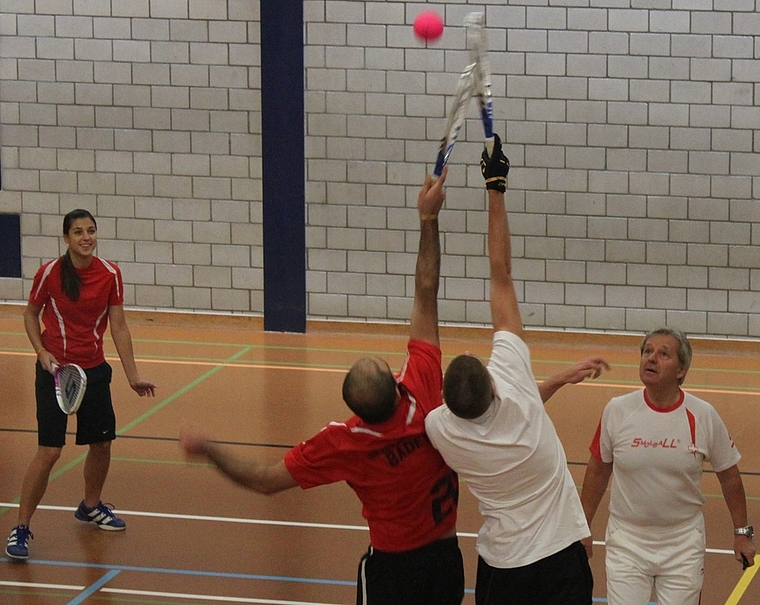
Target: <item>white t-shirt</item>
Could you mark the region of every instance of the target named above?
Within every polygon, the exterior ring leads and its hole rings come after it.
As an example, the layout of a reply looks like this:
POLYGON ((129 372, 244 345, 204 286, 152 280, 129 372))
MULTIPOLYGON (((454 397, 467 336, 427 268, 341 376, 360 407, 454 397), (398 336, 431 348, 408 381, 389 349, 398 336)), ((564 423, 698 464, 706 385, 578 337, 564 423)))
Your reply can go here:
POLYGON ((499 568, 521 567, 545 558, 590 535, 577 490, 567 467, 565 454, 550 418, 546 413, 532 372, 528 347, 516 334, 501 331, 495 333, 492 354, 488 365, 497 393, 488 410, 479 418, 468 420, 457 417, 444 405, 432 411, 426 418, 426 431, 432 443, 441 453, 446 463, 460 475, 478 501, 484 523, 479 532, 477 551, 489 565, 499 568))
POLYGON ((700 513, 705 500, 700 487, 700 482, 704 461, 709 461, 716 472, 725 470, 738 463, 741 457, 729 435, 725 425, 712 405, 684 391, 678 403, 670 408, 662 410, 648 404, 644 389, 611 399, 603 411, 600 429, 591 449, 603 462, 613 462, 613 480, 611 489, 610 514, 624 522, 637 526, 654 527, 668 526, 691 520, 700 513))

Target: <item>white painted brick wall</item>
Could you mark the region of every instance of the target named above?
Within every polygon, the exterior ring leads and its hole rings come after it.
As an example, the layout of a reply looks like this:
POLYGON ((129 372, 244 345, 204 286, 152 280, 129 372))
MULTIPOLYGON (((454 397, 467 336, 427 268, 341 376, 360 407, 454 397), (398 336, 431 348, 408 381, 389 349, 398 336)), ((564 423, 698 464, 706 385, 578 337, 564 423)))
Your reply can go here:
MULTIPOLYGON (((642 331, 667 321, 696 334, 760 337, 760 160, 757 156, 760 15, 753 0, 654 0, 633 3, 605 0, 590 6, 515 1, 484 4, 491 52, 496 124, 513 164, 508 197, 518 291, 526 326, 642 331)), ((98 215, 102 255, 124 267, 128 304, 149 307, 262 313, 263 270, 260 135, 259 4, 245 0, 76 0, 72 2, 4 0, 0 17, 0 119, 3 178, 0 212, 22 212, 24 280, 0 279, 0 299, 22 301, 38 264, 61 253, 60 214, 81 205, 98 215)), ((422 5, 406 2, 305 0, 308 314, 314 318, 405 321, 410 313, 418 229, 415 209, 418 187, 432 163, 458 74, 468 61, 462 18, 474 5, 439 3, 447 28, 441 40, 426 47, 414 39, 410 26, 422 5)), ((449 323, 489 324, 485 202, 478 168, 480 128, 473 110, 453 154, 441 227, 443 245, 441 319, 449 323)))

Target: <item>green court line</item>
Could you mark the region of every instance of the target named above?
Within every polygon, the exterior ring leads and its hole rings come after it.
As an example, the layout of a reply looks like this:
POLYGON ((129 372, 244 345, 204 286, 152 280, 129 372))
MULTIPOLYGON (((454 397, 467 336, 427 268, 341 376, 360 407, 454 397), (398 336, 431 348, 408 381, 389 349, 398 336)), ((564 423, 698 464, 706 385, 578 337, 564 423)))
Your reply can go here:
MULTIPOLYGON (((260 344, 248 344, 249 350, 309 351, 333 353, 344 353, 358 355, 405 356, 407 351, 378 351, 370 350, 304 346, 260 344)), ((214 347, 232 347, 245 346, 240 343, 227 343, 185 340, 132 338, 134 342, 143 343, 183 345, 214 347)), ((760 370, 742 369, 731 369, 691 366, 690 372, 708 371, 716 373, 746 375, 760 375, 760 370)), ((197 359, 203 361, 220 361, 215 358, 173 357, 155 356, 141 356, 141 359, 169 359, 191 361, 197 359)), ((533 358, 532 362, 566 366, 568 362, 564 360, 533 358)), ((613 367, 628 369, 638 368, 638 363, 615 363, 613 367)), ((28 347, 22 348, 8 348, 0 347, 0 351, 19 352, 29 352, 28 347)), ((26 338, 26 334, 22 332, 6 332, 0 331, 0 336, 5 335, 16 336, 26 338)), ((443 359, 452 359, 460 353, 453 354, 443 354, 443 359)), ((113 342, 107 335, 104 340, 113 342)), ((443 342, 447 342, 444 337, 443 342)), ((698 385, 704 387, 707 385, 698 385)))
MULTIPOLYGON (((223 367, 222 365, 213 367, 196 379, 163 400, 152 408, 141 415, 120 429, 116 431, 117 436, 125 433, 156 413, 196 386, 220 371, 223 367)), ((56 470, 51 473, 49 480, 53 481, 65 473, 77 466, 85 460, 87 452, 84 452, 56 470)), ((250 347, 245 347, 234 355, 228 358, 227 362, 233 362, 250 351, 250 347)), ((11 509, 5 508, 0 510, 0 517, 11 509)), ((20 496, 11 501, 15 503, 20 502, 20 496)))
MULTIPOLYGON (((164 400, 129 423, 121 429, 117 431, 117 436, 127 432, 132 428, 156 413, 181 396, 186 393, 199 384, 215 374, 223 368, 223 366, 215 366, 195 380, 165 399, 164 400)), ((250 351, 251 347, 246 347, 228 359, 223 363, 229 363, 235 361, 250 351)))
MULTIPOLYGON (((683 385, 684 392, 695 391, 723 391, 728 390, 738 392, 746 392, 751 395, 757 395, 760 390, 760 386, 754 387, 748 387, 718 384, 708 384, 688 383, 688 382, 683 385)), ((632 391, 643 388, 642 382, 635 380, 623 380, 609 381, 599 378, 585 381, 581 384, 592 384, 598 386, 608 386, 613 387, 626 386, 630 386, 632 391)), ((545 380, 550 375, 541 375, 535 374, 537 380, 545 380)))
MULTIPOLYGON (((329 364, 321 362, 310 363, 254 359, 246 360, 234 360, 212 357, 171 356, 160 355, 140 355, 139 360, 148 362, 153 361, 223 364, 245 367, 251 364, 269 367, 304 368, 315 368, 341 370, 348 370, 349 365, 343 364, 329 364)), ((760 386, 717 385, 713 384, 687 382, 684 387, 687 392, 689 388, 706 390, 727 389, 740 392, 755 393, 760 390, 760 386)), ((313 349, 308 347, 298 349, 294 348, 291 350, 304 350, 328 352, 344 352, 374 354, 387 358, 394 356, 405 356, 407 352, 400 353, 366 352, 356 352, 337 349, 313 349)), ((622 380, 608 381, 601 377, 592 381, 595 385, 629 385, 633 388, 642 387, 639 380, 622 380)), ((552 364, 565 366, 570 365, 565 361, 533 359, 534 363, 552 364)), ((749 374, 760 373, 749 370, 725 370, 724 373, 749 374)), ((0 348, 1 351, 28 353, 27 349, 20 350, 0 348)), ((541 380, 548 378, 550 374, 535 374, 536 379, 541 380)), ((633 368, 639 366, 616 364, 616 367, 633 368)), ((260 348, 256 345, 248 345, 248 351, 260 348)), ((444 355, 443 360, 455 357, 444 355)), ((708 371, 720 372, 718 370, 703 370, 708 371)), ((108 359, 114 359, 109 354, 108 359)))
MULTIPOLYGON (((293 351, 311 351, 332 353, 337 352, 359 355, 406 355, 406 350, 394 352, 338 348, 303 346, 260 344, 253 344, 213 342, 188 340, 158 339, 149 339, 132 337, 133 343, 143 343, 173 345, 186 345, 229 348, 235 348, 241 346, 248 346, 252 349, 293 351)), ((0 332, 0 336, 11 336, 27 338, 26 334, 22 332, 0 332)), ((30 352, 29 347, 19 348, 7 348, 0 347, 0 349, 15 352, 30 352)), ((104 336, 104 342, 113 342, 110 337, 104 336)))
POLYGON ((255 359, 230 362, 224 359, 216 358, 192 357, 164 356, 146 356, 142 355, 139 360, 148 361, 157 361, 201 363, 215 363, 224 364, 232 366, 239 365, 243 367, 251 364, 255 364, 267 367, 270 366, 305 368, 347 369, 350 367, 345 364, 333 364, 315 363, 293 362, 255 359))
MULTIPOLYGON (((152 361, 224 364, 233 366, 238 365, 245 367, 251 364, 255 364, 265 367, 310 368, 317 368, 341 370, 347 370, 349 366, 342 364, 311 363, 265 360, 258 359, 242 360, 227 358, 150 355, 141 355, 139 360, 148 362, 152 361)), ((729 390, 754 394, 760 390, 760 386, 742 386, 726 384, 712 384, 687 382, 684 387, 686 391, 690 389, 711 390, 729 390)), ((633 388, 642 387, 639 380, 607 380, 600 378, 592 381, 596 385, 603 386, 608 385, 612 386, 629 385, 633 388)), ((717 370, 703 369, 703 371, 712 371, 716 373, 753 374, 760 374, 758 371, 746 370, 717 370)), ((565 361, 534 359, 534 363, 552 364, 565 366, 570 364, 565 361)), ((330 352, 357 352, 338 349, 313 349, 309 347, 291 349, 330 352)), ((379 352, 375 353, 364 351, 363 354, 376 354, 386 358, 394 356, 406 355, 406 353, 389 353, 379 352)), ((12 349, 0 347, 0 351, 28 353, 26 349, 12 349)), ((634 368, 639 366, 617 363, 615 367, 634 368)), ((536 379, 541 380, 548 378, 548 374, 535 374, 536 379)), ((246 352, 250 351, 261 347, 257 345, 247 345, 246 352)), ((455 357, 444 355, 443 360, 455 357)), ((109 354, 108 359, 114 359, 109 354)))
MULTIPOLYGON (((146 361, 155 360, 167 361, 178 360, 225 364, 234 364, 244 355, 254 349, 274 349, 279 350, 357 353, 371 354, 371 352, 334 348, 323 348, 265 345, 247 345, 234 355, 225 359, 157 356, 139 358, 146 361)), ((221 364, 214 367, 125 426, 116 432, 118 436, 124 434, 223 368, 221 364)), ((327 366, 321 363, 308 364, 291 362, 255 361, 247 360, 240 365, 255 363, 262 365, 273 365, 306 368, 314 367, 345 368, 345 366, 327 366)), ((201 343, 190 341, 177 341, 157 339, 134 339, 138 342, 164 343, 203 346, 241 346, 240 344, 220 343, 201 343)), ((51 475, 51 481, 81 463, 86 456, 85 452, 51 475)), ((608 384, 640 386, 637 380, 609 382, 597 379, 594 383, 602 386, 608 384)), ((758 374, 760 371, 746 370, 716 370, 715 372, 742 374, 758 374)), ((724 385, 710 385, 688 384, 686 388, 719 389, 724 385)), ((533 359, 533 363, 567 364, 567 362, 555 360, 533 359)), ((739 391, 757 391, 754 387, 729 386, 724 387, 739 391)), ((27 348, 21 349, 0 347, 0 351, 19 352, 28 352, 27 348)), ((26 336, 20 332, 0 332, 0 335, 26 336)), ((628 368, 636 368, 639 364, 616 364, 617 367, 628 368)), ((402 353, 384 352, 376 352, 384 356, 399 355, 402 353)), ((456 355, 443 355, 444 359, 452 358, 456 355)), ((5 513, 7 510, 0 510, 0 516, 5 513)), ((546 378, 537 374, 536 378, 541 379, 546 378)))
POLYGON ((142 464, 167 465, 172 466, 190 466, 211 467, 215 467, 214 463, 200 462, 194 462, 182 460, 170 460, 150 459, 127 457, 112 457, 112 461, 142 464))
MULTIPOLYGON (((742 369, 732 369, 716 368, 692 365, 689 370, 690 373, 697 372, 710 372, 727 374, 752 375, 760 375, 760 370, 742 369)), ((563 360, 549 359, 542 359, 532 358, 533 363, 542 363, 567 366, 569 362, 563 360)), ((617 363, 612 364, 613 368, 634 369, 639 369, 639 363, 617 363)))

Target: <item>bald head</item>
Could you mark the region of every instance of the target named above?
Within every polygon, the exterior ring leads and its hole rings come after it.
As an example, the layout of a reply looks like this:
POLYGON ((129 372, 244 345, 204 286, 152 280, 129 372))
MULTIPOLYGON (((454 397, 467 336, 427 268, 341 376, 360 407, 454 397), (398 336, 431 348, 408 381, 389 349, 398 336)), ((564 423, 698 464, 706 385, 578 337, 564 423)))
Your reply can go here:
POLYGON ((390 419, 395 411, 397 403, 397 384, 391 369, 385 361, 377 357, 364 357, 355 362, 344 379, 342 391, 344 401, 353 412, 368 424, 376 424, 384 422, 390 419))

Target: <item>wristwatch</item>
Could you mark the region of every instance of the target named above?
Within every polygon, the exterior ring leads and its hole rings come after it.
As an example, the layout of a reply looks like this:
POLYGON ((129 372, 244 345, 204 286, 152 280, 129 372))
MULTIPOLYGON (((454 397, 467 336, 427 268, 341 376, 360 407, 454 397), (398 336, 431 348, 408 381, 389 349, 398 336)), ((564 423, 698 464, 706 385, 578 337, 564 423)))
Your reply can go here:
POLYGON ((743 535, 751 539, 754 537, 754 530, 753 526, 749 525, 748 526, 736 528, 734 530, 734 535, 743 535))

